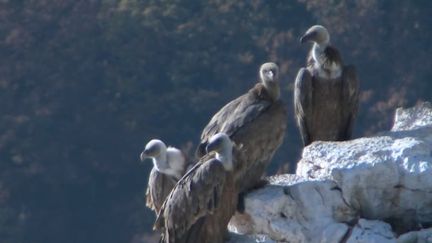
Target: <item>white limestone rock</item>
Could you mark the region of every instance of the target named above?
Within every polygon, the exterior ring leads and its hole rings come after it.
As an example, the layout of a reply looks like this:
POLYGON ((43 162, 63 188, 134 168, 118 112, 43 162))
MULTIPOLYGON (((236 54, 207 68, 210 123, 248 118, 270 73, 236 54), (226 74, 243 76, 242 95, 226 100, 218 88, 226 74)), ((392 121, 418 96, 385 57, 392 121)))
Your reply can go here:
POLYGON ((392 129, 394 131, 399 131, 412 130, 424 127, 431 126, 432 122, 432 104, 428 102, 424 102, 412 108, 408 109, 398 108, 396 112, 394 125, 392 129))
POLYGON ((229 238, 229 240, 225 243, 252 243, 250 242, 258 243, 275 243, 277 242, 273 240, 268 237, 269 236, 263 235, 244 235, 232 233, 230 233, 229 238))
POLYGON ((432 242, 432 228, 428 228, 430 229, 423 229, 419 231, 415 231, 409 232, 399 236, 396 242, 399 243, 428 243, 432 242))
POLYGON ((357 224, 353 228, 351 234, 346 242, 349 243, 394 243, 396 239, 390 225, 381 221, 375 220, 370 220, 360 219, 357 224))
POLYGON ((263 234, 278 242, 397 242, 410 242, 400 240, 418 237, 425 239, 430 236, 425 233, 406 233, 425 226, 430 227, 432 223, 432 104, 424 103, 413 108, 397 110, 392 130, 373 137, 361 138, 344 142, 315 142, 304 149, 302 157, 298 164, 297 175, 286 175, 270 177, 270 184, 247 195, 245 202, 245 213, 235 215, 230 223, 229 229, 239 234, 263 234))

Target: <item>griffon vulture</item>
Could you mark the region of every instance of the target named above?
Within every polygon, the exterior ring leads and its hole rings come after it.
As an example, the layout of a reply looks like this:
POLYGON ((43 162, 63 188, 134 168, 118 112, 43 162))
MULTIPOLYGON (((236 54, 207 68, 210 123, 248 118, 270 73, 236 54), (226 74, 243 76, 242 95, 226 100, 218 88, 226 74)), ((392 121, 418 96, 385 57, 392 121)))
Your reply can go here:
POLYGON ((173 147, 168 147, 160 140, 154 139, 146 144, 144 151, 143 151, 140 156, 142 162, 147 158, 151 158, 153 162, 153 167, 150 173, 148 183, 146 194, 146 206, 153 210, 157 215, 165 199, 179 179, 184 175, 187 165, 184 154, 178 149, 173 147))
POLYGON ((312 42, 313 45, 308 57, 307 67, 300 69, 295 80, 294 101, 295 115, 304 146, 308 145, 312 142, 317 140, 328 141, 340 141, 349 140, 352 135, 352 131, 358 108, 359 93, 358 82, 356 72, 354 66, 344 66, 342 59, 337 49, 330 45, 330 37, 327 29, 319 25, 314 25, 300 39, 301 43, 312 42))
POLYGON ((284 103, 280 100, 279 69, 275 63, 266 63, 260 66, 259 72, 260 82, 257 84, 245 94, 235 99, 227 104, 216 113, 204 129, 201 135, 201 141, 196 153, 198 157, 202 157, 205 153, 204 149, 208 143, 210 137, 217 133, 221 132, 225 133, 239 146, 234 149, 234 157, 237 162, 234 171, 236 182, 240 191, 243 192, 256 186, 261 180, 266 168, 278 147, 280 146, 283 140, 287 124, 287 115, 284 103))
POLYGON ((172 243, 221 243, 225 241, 228 223, 231 217, 235 212, 237 196, 236 191, 233 186, 233 180, 232 176, 233 162, 232 154, 233 148, 233 144, 227 135, 223 133, 218 133, 210 138, 207 148, 208 155, 204 156, 192 169, 190 169, 176 185, 166 199, 155 222, 154 229, 162 229, 162 235, 161 242, 172 243))

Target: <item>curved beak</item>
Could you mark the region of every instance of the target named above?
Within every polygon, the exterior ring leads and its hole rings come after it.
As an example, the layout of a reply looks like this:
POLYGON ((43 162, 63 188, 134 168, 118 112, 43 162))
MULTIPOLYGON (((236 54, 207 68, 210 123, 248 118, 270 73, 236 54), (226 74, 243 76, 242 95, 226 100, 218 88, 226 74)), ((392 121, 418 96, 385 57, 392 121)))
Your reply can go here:
POLYGON ((146 155, 146 151, 144 150, 140 155, 140 160, 143 161, 149 157, 146 155))
POLYGON ((315 32, 310 32, 312 33, 307 33, 303 35, 300 39, 300 43, 306 43, 313 40, 315 37, 315 32))
POLYGON ((300 43, 303 43, 301 44, 308 42, 308 40, 307 36, 302 36, 300 39, 300 43))
POLYGON ((268 71, 268 73, 267 74, 270 80, 273 80, 274 75, 273 71, 268 71))

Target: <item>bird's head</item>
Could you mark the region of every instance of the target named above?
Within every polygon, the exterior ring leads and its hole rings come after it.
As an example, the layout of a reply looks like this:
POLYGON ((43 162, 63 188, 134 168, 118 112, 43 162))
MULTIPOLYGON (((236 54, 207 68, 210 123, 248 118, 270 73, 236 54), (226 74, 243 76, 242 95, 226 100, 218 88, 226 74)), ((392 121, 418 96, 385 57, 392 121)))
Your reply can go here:
POLYGON ((261 65, 259 73, 261 81, 273 100, 278 100, 280 96, 279 77, 279 69, 278 65, 272 62, 268 62, 261 65))
POLYGON ((272 62, 268 62, 261 65, 259 73, 261 79, 264 84, 271 82, 277 82, 279 79, 279 70, 278 65, 272 62))
POLYGON ((156 139, 153 139, 147 143, 144 150, 143 151, 140 156, 141 161, 143 161, 147 158, 153 158, 157 157, 163 152, 167 149, 165 144, 160 140, 156 139))
POLYGON ((329 43, 330 39, 329 33, 327 29, 323 26, 319 25, 315 25, 311 27, 306 31, 306 32, 300 39, 301 44, 302 43, 311 42, 317 43, 319 45, 325 45, 329 43))
POLYGON ((232 160, 232 152, 234 144, 233 143, 227 134, 223 133, 217 133, 210 138, 208 144, 206 148, 207 153, 214 152, 216 153, 216 158, 220 160, 226 170, 231 170, 233 169, 232 160))

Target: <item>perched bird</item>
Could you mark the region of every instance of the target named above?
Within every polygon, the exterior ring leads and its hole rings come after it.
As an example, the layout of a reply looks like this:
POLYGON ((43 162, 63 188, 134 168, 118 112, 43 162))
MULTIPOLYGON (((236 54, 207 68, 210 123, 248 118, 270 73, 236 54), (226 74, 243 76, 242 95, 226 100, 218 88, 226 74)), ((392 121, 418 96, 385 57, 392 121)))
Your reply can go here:
POLYGON ((140 156, 141 162, 148 158, 152 159, 154 165, 150 173, 148 183, 146 194, 146 205, 157 214, 165 199, 179 179, 184 175, 188 164, 184 155, 179 149, 172 147, 168 147, 160 140, 154 139, 148 142, 140 156))
POLYGON ((155 222, 154 229, 162 229, 162 235, 161 242, 172 243, 192 243, 196 242, 205 243, 221 243, 225 241, 228 223, 235 211, 236 205, 236 191, 233 187, 233 179, 231 174, 233 169, 233 159, 232 155, 233 147, 233 143, 225 133, 218 133, 210 138, 207 147, 208 155, 204 156, 193 168, 189 170, 173 189, 165 201, 155 222))
POLYGON ((294 98, 294 106, 296 118, 304 146, 308 145, 312 142, 317 140, 328 141, 342 141, 351 139, 354 122, 358 111, 359 91, 357 76, 354 66, 344 66, 342 59, 337 49, 330 45, 330 36, 326 28, 320 25, 314 25, 300 39, 301 43, 312 42, 313 46, 309 54, 306 68, 301 68, 298 73, 295 81, 294 98))
POLYGON ((196 153, 198 158, 202 157, 205 153, 204 149, 213 135, 220 132, 226 133, 237 146, 239 148, 234 150, 234 155, 237 162, 234 171, 236 182, 240 191, 243 192, 256 186, 261 180, 266 168, 278 147, 280 146, 283 140, 287 124, 287 116, 285 107, 280 98, 279 73, 279 69, 276 64, 271 62, 262 64, 259 71, 260 82, 257 84, 245 94, 230 102, 218 111, 212 118, 201 134, 201 141, 196 153))

